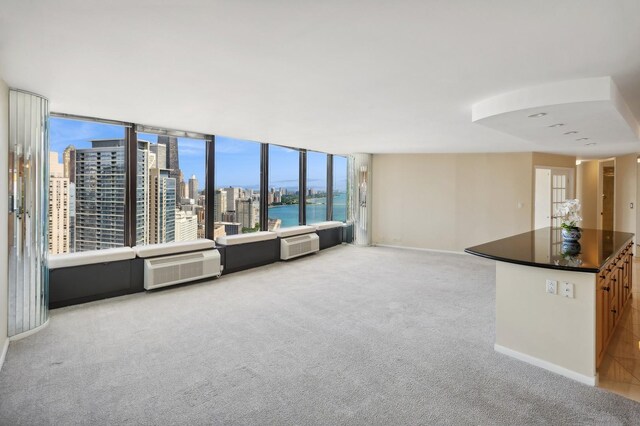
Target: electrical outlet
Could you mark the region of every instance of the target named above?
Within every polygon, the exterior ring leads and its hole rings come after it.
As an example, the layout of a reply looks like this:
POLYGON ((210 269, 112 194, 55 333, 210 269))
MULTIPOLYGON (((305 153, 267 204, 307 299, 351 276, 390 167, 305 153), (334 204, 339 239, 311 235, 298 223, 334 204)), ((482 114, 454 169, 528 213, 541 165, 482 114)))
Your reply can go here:
POLYGON ((550 294, 557 294, 557 281, 555 280, 546 279, 546 292, 550 294))
POLYGON ((562 281, 564 282, 561 282, 561 288, 560 286, 561 295, 568 298, 574 298, 574 284, 566 281, 562 281))

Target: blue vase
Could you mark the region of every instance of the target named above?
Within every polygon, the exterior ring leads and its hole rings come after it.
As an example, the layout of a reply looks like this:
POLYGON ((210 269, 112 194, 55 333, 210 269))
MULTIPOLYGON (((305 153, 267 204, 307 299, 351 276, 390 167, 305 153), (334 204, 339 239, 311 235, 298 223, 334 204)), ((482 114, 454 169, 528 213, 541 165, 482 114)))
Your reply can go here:
POLYGON ((581 235, 580 228, 576 227, 572 228, 568 228, 570 229, 562 228, 562 236, 565 241, 577 241, 580 239, 581 235))

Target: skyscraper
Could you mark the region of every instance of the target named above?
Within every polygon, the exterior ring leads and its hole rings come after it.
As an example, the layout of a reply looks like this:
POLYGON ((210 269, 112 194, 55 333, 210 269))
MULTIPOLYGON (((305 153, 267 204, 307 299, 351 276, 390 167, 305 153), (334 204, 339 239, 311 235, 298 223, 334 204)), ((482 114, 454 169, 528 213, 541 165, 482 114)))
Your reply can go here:
MULTIPOLYGON (((159 135, 157 142, 158 146, 164 146, 166 154, 166 168, 169 169, 169 177, 176 179, 178 181, 180 178, 180 172, 178 150, 178 142, 176 137, 166 136, 159 135)), ((158 152, 160 152, 161 148, 157 148, 158 152)), ((162 165, 162 162, 157 163, 162 165)))
POLYGON ((250 197, 246 199, 241 199, 236 201, 236 221, 242 223, 242 228, 255 228, 258 223, 259 214, 259 210, 258 203, 254 202, 250 197))
POLYGON ((175 241, 183 241, 194 240, 198 238, 198 229, 197 216, 193 212, 189 212, 180 210, 176 210, 175 215, 175 241))
POLYGON ((199 195, 198 186, 198 181, 194 173, 189 180, 188 188, 189 194, 189 198, 196 200, 198 199, 198 193, 199 195))
POLYGON ((149 168, 150 158, 149 141, 138 140, 137 155, 138 159, 137 168, 136 191, 136 245, 143 245, 149 243, 149 228, 148 224, 149 206, 149 168))
POLYGON ((220 189, 215 190, 214 211, 214 221, 219 222, 223 221, 223 214, 226 210, 227 206, 227 191, 220 189))
POLYGON ((242 188, 235 187, 229 187, 224 189, 226 192, 227 203, 226 210, 227 212, 234 211, 235 211, 236 205, 236 200, 240 199, 242 188))
POLYGON ((125 159, 125 145, 124 140, 119 139, 113 140, 92 140, 92 148, 75 150, 75 161, 76 203, 75 250, 82 251, 120 247, 124 245, 124 231, 126 176, 125 159))
POLYGON ((175 241, 176 199, 176 182, 175 178, 170 178, 168 169, 149 169, 149 219, 148 223, 149 229, 149 244, 170 242, 175 241))
POLYGON ((75 168, 76 158, 75 153, 76 149, 73 145, 69 145, 65 149, 63 153, 63 173, 64 171, 63 177, 68 178, 71 183, 75 183, 75 174, 76 176, 75 168))
POLYGON ((50 171, 49 184, 48 226, 49 244, 49 253, 54 254, 68 253, 70 249, 69 220, 69 178, 63 177, 64 173, 63 164, 58 162, 58 153, 50 151, 49 166, 50 171))
POLYGON ((150 144, 150 152, 156 155, 156 167, 163 169, 169 168, 167 166, 167 147, 165 144, 156 144, 150 144))
MULTIPOLYGON (((126 188, 125 151, 125 141, 121 139, 111 139, 109 140, 92 140, 92 148, 75 150, 69 147, 64 151, 69 153, 68 157, 62 157, 70 164, 64 168, 66 174, 74 168, 76 185, 70 184, 69 194, 70 226, 71 245, 75 245, 75 251, 82 251, 124 246, 124 208, 126 188), (75 204, 71 199, 75 193, 75 204), (73 225, 75 215, 75 230, 73 225)), ((149 183, 148 173, 149 143, 145 141, 138 141, 137 155, 138 159, 136 182, 136 232, 135 239, 137 244, 148 243, 148 200, 147 196, 149 183)))

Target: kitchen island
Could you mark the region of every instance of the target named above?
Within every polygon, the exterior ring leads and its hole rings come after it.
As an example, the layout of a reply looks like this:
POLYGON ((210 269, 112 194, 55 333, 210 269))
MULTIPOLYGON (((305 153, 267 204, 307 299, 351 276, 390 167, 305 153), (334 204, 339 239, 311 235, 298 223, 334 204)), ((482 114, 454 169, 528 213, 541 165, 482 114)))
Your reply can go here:
POLYGON ((561 235, 561 228, 544 228, 464 249, 467 253, 496 260, 496 333, 494 350, 590 385, 597 385, 597 369, 619 319, 631 296, 633 249, 633 234, 584 228, 578 243, 564 242, 561 235))

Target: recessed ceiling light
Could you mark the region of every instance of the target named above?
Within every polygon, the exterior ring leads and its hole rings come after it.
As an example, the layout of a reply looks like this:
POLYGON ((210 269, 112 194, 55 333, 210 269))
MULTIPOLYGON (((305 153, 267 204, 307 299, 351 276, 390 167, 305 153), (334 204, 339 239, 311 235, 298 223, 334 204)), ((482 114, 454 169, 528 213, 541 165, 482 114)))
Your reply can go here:
POLYGON ((542 117, 548 114, 545 114, 547 113, 542 112, 540 113, 533 114, 528 116, 528 118, 537 118, 542 117))
POLYGON ((577 131, 569 131, 562 134, 566 135, 576 134, 579 132, 577 131))
POLYGON ((580 160, 576 160, 576 164, 577 166, 581 165, 582 161, 580 160))
POLYGON ((589 143, 585 144, 585 146, 593 146, 597 144, 594 142, 589 143))
POLYGON ((579 138, 575 140, 577 141, 585 141, 590 139, 587 137, 582 137, 584 138, 579 138))
POLYGON ((564 126, 564 123, 558 123, 554 124, 549 126, 549 127, 554 128, 564 126))

